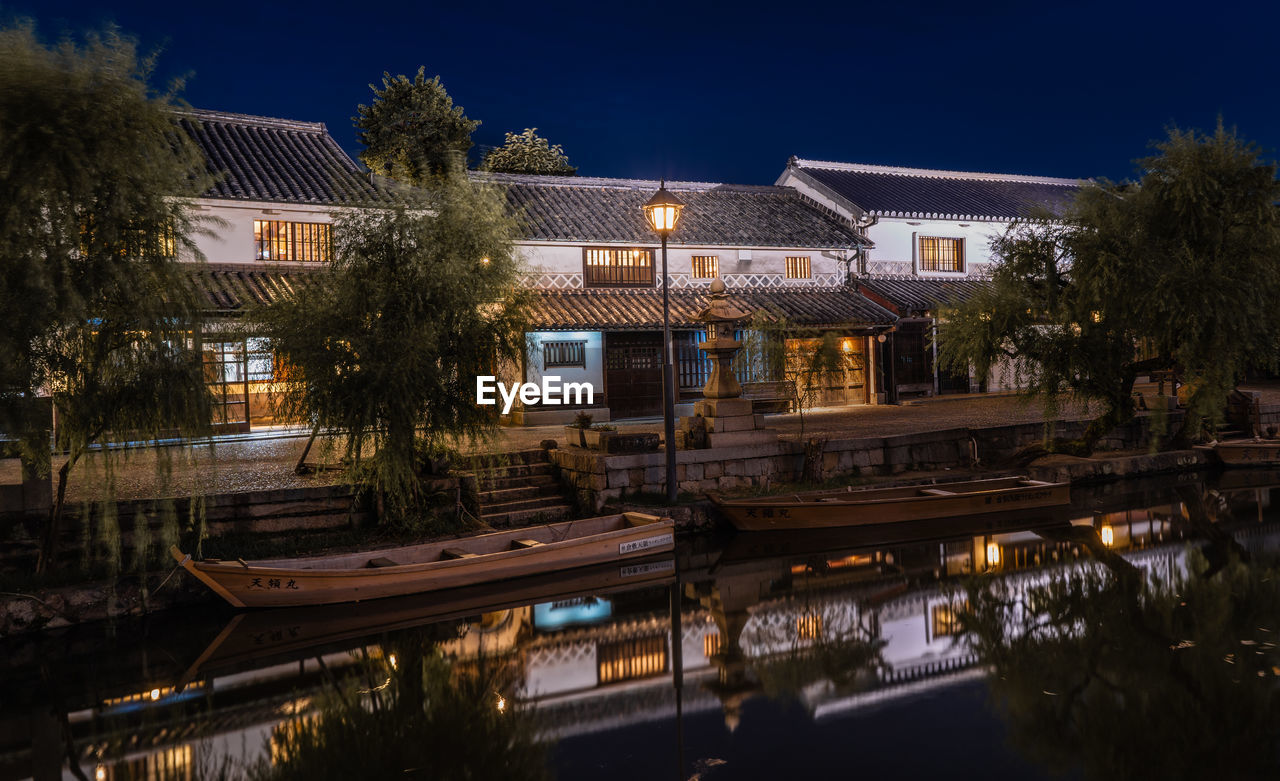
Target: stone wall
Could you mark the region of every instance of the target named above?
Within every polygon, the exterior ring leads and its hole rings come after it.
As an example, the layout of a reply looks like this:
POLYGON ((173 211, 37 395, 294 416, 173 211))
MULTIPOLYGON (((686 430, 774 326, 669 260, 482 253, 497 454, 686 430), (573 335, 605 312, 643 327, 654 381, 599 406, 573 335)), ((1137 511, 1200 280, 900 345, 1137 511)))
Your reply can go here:
MULTIPOLYGON (((1049 431, 1047 424, 1035 423, 978 429, 963 428, 885 437, 829 439, 822 445, 821 478, 896 473, 911 470, 930 470, 987 465, 1026 446, 1042 442, 1049 431)), ((799 481, 804 467, 804 446, 796 441, 780 441, 762 445, 677 451, 677 476, 680 492, 695 494, 755 487, 767 488, 771 483, 799 481)), ((583 512, 599 512, 607 504, 615 504, 640 495, 661 496, 665 491, 665 454, 610 455, 571 446, 550 452, 563 483, 575 489, 583 512)), ((1148 442, 1150 417, 1142 417, 1116 429, 1100 443, 1100 449, 1125 449, 1143 447, 1148 442)), ((1051 436, 1078 437, 1086 429, 1087 421, 1066 421, 1053 424, 1051 436)), ((1178 412, 1170 415, 1169 428, 1176 427, 1178 412)))

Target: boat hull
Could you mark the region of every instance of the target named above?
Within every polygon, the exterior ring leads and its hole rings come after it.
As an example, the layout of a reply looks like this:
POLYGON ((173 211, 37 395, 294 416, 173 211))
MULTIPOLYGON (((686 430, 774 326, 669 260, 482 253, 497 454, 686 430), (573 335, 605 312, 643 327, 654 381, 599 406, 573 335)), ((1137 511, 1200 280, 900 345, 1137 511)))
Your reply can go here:
MULTIPOLYGON (((195 561, 175 548, 170 551, 183 567, 235 607, 276 607, 335 604, 429 592, 643 557, 674 550, 674 526, 672 520, 655 518, 647 522, 574 537, 574 526, 590 528, 595 519, 514 530, 436 544, 442 550, 449 545, 479 551, 463 558, 382 567, 314 565, 323 559, 298 560, 296 566, 287 560, 243 563, 195 561), (513 550, 503 548, 506 543, 523 537, 542 538, 547 541, 532 547, 513 550)), ((382 555, 395 556, 407 548, 343 555, 343 561, 382 555)))
POLYGON ((1070 499, 1069 484, 1026 481, 1011 486, 1007 481, 978 481, 964 484, 967 488, 962 492, 959 484, 942 484, 884 491, 867 491, 868 496, 860 497, 858 491, 823 496, 768 499, 724 500, 717 501, 720 511, 740 531, 754 531, 848 527, 921 521, 1065 505, 1070 499), (949 495, 920 495, 912 492, 926 490, 943 491, 953 487, 957 491, 949 495), (978 484, 987 483, 999 484, 987 488, 978 484))
POLYGON ((1269 442, 1223 442, 1215 446, 1214 450, 1220 460, 1224 465, 1234 467, 1260 467, 1280 465, 1280 442, 1269 442))

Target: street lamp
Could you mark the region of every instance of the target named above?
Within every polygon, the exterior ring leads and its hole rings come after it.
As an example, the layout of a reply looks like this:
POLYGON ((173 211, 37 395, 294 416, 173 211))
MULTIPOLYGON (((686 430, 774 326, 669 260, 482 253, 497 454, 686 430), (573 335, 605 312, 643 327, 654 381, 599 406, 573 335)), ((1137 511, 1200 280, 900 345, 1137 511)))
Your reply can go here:
POLYGON ((675 418, 675 385, 673 363, 673 346, 670 328, 669 305, 669 284, 667 254, 667 239, 677 226, 684 204, 667 190, 663 179, 658 191, 642 208, 649 225, 661 237, 663 300, 663 337, 664 353, 663 376, 664 400, 663 410, 666 447, 666 482, 668 504, 674 504, 677 500, 678 486, 676 476, 675 418))

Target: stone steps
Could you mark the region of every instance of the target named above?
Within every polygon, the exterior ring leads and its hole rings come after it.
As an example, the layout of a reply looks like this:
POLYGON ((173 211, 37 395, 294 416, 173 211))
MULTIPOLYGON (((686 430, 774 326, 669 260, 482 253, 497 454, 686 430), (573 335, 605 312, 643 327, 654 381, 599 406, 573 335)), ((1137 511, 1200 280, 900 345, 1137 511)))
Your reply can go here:
POLYGON ((542 449, 516 452, 502 456, 500 465, 494 462, 499 459, 472 459, 473 473, 476 482, 480 521, 496 528, 511 527, 534 523, 547 523, 567 519, 572 515, 573 508, 556 476, 547 451, 542 449))

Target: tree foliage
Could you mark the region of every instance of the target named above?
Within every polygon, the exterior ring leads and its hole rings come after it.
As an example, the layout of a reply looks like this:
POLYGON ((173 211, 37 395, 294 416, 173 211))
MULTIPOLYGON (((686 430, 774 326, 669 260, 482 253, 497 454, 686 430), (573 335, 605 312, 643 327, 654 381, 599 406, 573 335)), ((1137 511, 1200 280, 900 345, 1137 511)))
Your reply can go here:
POLYGON ((445 177, 457 157, 464 158, 472 146, 471 135, 481 123, 467 118, 462 107, 455 105, 437 76, 429 80, 425 78, 425 69, 421 66, 412 80, 402 74, 394 77, 384 72, 381 89, 370 83, 375 98, 370 105, 360 104, 354 119, 358 138, 366 147, 360 158, 373 172, 408 184, 426 185, 445 177))
MULTIPOLYGON (((1024 592, 994 584, 974 584, 968 595, 973 610, 962 618, 980 661, 993 667, 992 694, 1007 709, 1012 741, 1033 757, 1064 773, 1082 765, 1087 778, 1273 778, 1280 769, 1275 748, 1280 736, 1280 711, 1274 706, 1280 659, 1274 640, 1280 608, 1280 575, 1275 566, 1248 561, 1233 547, 1212 567, 1196 549, 1188 550, 1186 572, 1153 566, 1149 572, 1112 553, 1100 565, 1091 562, 1058 572, 1024 592)), ((1106 551, 1095 534, 1090 551, 1106 551)))
POLYGON ((536 134, 537 128, 528 128, 518 134, 507 131, 504 145, 490 151, 484 161, 484 168, 492 172, 558 175, 574 175, 577 170, 569 161, 560 144, 550 145, 548 140, 536 134))
POLYGON ((1078 443, 1057 443, 1057 449, 1087 454, 1109 430, 1133 417, 1132 388, 1139 371, 1172 367, 1193 391, 1179 441, 1197 433, 1202 418, 1219 416, 1229 393, 1251 363, 1275 354, 1280 286, 1280 216, 1275 204, 1280 197, 1274 166, 1263 161, 1257 148, 1220 126, 1212 135, 1174 129, 1141 164, 1142 176, 1134 183, 1101 182, 1084 186, 1063 220, 1021 220, 991 243, 996 262, 988 287, 962 304, 943 313, 939 336, 941 363, 957 371, 974 364, 983 375, 1001 360, 1013 368, 1016 385, 1025 393, 1048 398, 1051 409, 1065 398, 1102 402, 1103 410, 1078 443))
POLYGON ((476 375, 497 373, 499 365, 518 362, 524 348, 523 323, 527 295, 517 286, 518 258, 511 244, 514 228, 500 193, 455 175, 430 193, 430 202, 340 213, 334 220, 334 260, 313 284, 259 312, 257 319, 289 375, 279 402, 281 414, 314 421, 316 429, 341 437, 358 481, 376 492, 388 519, 411 520, 421 501, 422 455, 458 440, 482 438, 497 425, 493 409, 475 404, 476 375))
MULTIPOLYGON (((198 228, 187 204, 209 186, 201 153, 173 124, 174 93, 156 94, 147 86, 153 61, 138 56, 134 43, 112 30, 87 37, 82 46, 68 41, 46 48, 29 25, 0 30, 0 310, 5 311, 5 327, 0 330, 0 405, 11 411, 36 395, 52 395, 57 415, 57 446, 70 454, 60 471, 57 499, 46 531, 39 569, 47 569, 53 560, 68 473, 90 447, 108 435, 152 440, 167 432, 199 433, 209 425, 209 407, 198 355, 189 349, 192 324, 200 314, 176 254, 200 258, 190 238, 198 228)), ((28 456, 49 460, 47 444, 34 443, 28 456)))
POLYGON ((485 658, 471 670, 444 657, 428 640, 409 633, 410 642, 396 646, 397 664, 380 659, 367 659, 360 674, 343 681, 320 697, 314 717, 283 724, 273 731, 274 756, 248 768, 247 777, 264 781, 283 781, 287 779, 409 778, 547 780, 548 748, 537 741, 533 711, 514 699, 500 699, 500 692, 513 688, 507 668, 485 658))

